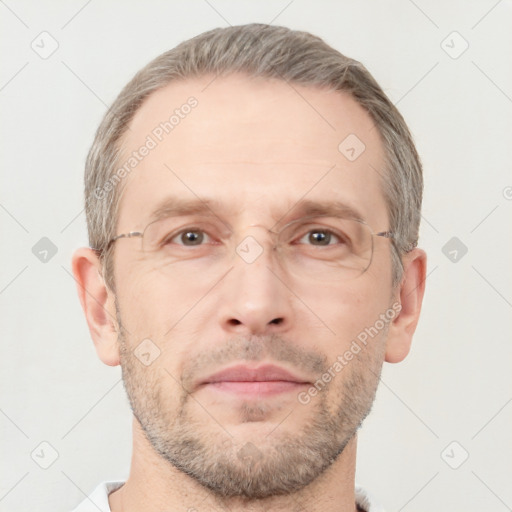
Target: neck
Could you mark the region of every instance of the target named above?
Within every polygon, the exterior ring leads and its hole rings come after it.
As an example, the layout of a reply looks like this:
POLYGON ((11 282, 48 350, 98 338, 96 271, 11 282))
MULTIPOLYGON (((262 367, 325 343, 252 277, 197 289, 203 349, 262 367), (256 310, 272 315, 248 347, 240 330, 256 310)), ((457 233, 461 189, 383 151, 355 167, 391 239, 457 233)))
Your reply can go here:
POLYGON ((308 510, 308 512, 352 512, 356 511, 354 490, 356 447, 357 440, 355 435, 332 465, 321 475, 307 486, 296 493, 255 500, 244 498, 219 498, 187 475, 177 469, 156 453, 144 434, 137 420, 133 419, 133 451, 129 478, 121 488, 109 496, 109 503, 112 512, 133 512, 143 510, 149 512, 165 510, 169 512, 192 510, 199 512, 219 509, 227 509, 231 512, 247 511, 256 512, 271 510, 276 511, 308 510))

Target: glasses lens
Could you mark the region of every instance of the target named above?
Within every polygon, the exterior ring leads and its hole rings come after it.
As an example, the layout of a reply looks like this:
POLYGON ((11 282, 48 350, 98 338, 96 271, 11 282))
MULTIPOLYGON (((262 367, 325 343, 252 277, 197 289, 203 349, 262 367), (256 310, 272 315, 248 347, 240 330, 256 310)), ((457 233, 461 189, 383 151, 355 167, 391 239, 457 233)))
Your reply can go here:
MULTIPOLYGON (((275 248, 278 262, 284 274, 289 273, 298 278, 329 282, 334 279, 351 279, 363 273, 371 263, 373 251, 373 238, 371 230, 366 224, 352 219, 329 217, 330 218, 301 219, 288 224, 278 232, 257 240, 263 251, 275 248), (275 246, 269 243, 273 235, 275 246)), ((229 268, 237 259, 233 260, 235 248, 229 246, 228 239, 223 239, 219 244, 220 230, 211 219, 185 225, 176 218, 167 218, 152 223, 146 228, 142 241, 142 248, 148 260, 158 263, 158 268, 164 271, 178 272, 180 267, 174 264, 187 261, 187 266, 195 261, 210 264, 209 270, 229 268)), ((231 239, 235 238, 231 232, 231 239)))
POLYGON ((283 253, 290 272, 302 278, 328 282, 334 279, 351 279, 360 275, 367 269, 371 262, 373 251, 373 237, 370 228, 365 224, 356 220, 341 218, 325 218, 306 223, 302 222, 295 222, 283 229, 280 234, 279 250, 283 253))
POLYGON ((185 256, 188 249, 202 247, 210 241, 211 236, 210 234, 215 228, 211 221, 198 219, 197 223, 193 225, 183 225, 183 221, 179 219, 170 217, 159 220, 152 223, 147 226, 144 232, 142 244, 143 250, 151 257, 176 257, 185 256))

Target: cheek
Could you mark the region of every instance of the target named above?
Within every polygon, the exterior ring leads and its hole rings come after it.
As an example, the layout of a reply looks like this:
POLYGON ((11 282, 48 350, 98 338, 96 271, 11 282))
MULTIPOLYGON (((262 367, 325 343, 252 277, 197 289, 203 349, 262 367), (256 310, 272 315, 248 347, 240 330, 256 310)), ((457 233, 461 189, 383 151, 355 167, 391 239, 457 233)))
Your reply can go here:
POLYGON ((136 356, 134 351, 129 350, 130 353, 125 355, 123 362, 123 380, 133 409, 139 419, 147 426, 158 425, 163 422, 167 426, 173 421, 174 413, 180 406, 183 400, 183 390, 179 383, 179 379, 174 376, 178 373, 172 368, 168 367, 164 359, 165 352, 161 353, 151 364, 147 365, 136 356))
MULTIPOLYGON (((358 336, 362 335, 375 324, 390 306, 388 297, 390 290, 387 286, 376 284, 379 282, 369 276, 364 275, 355 281, 328 286, 303 288, 297 290, 297 294, 311 310, 312 314, 300 315, 301 329, 309 330, 316 329, 320 321, 324 328, 325 335, 320 336, 316 332, 317 345, 329 358, 334 359, 345 351, 358 336)), ((374 339, 382 339, 380 335, 374 339)), ((379 322, 377 327, 382 327, 379 322)), ((380 334, 383 329, 378 329, 380 334)))
MULTIPOLYGON (((182 400, 183 390, 181 385, 182 363, 187 358, 187 347, 181 344, 169 342, 169 336, 165 337, 157 333, 156 325, 168 324, 163 316, 159 317, 158 308, 146 307, 147 301, 136 294, 131 294, 124 289, 124 301, 120 306, 120 315, 123 326, 122 359, 123 374, 129 394, 132 400, 137 401, 137 407, 140 414, 150 415, 157 411, 171 411, 176 410, 182 400)), ((148 421, 152 421, 152 417, 147 417, 148 421)))
POLYGON ((117 264, 116 279, 116 286, 119 304, 122 315, 123 323, 129 332, 146 336, 150 333, 157 337, 162 337, 203 298, 223 274, 220 269, 199 261, 189 261, 183 262, 170 268, 161 268, 156 265, 145 265, 140 262, 124 262, 120 259, 117 264))

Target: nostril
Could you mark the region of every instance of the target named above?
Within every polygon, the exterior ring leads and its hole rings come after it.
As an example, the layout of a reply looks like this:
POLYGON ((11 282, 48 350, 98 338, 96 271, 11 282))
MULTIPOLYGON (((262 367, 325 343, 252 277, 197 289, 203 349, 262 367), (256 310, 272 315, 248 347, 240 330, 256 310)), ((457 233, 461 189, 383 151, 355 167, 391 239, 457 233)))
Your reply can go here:
MULTIPOLYGON (((228 324, 231 326, 237 326, 242 324, 243 323, 239 320, 235 318, 232 318, 228 320, 228 324)), ((283 323, 284 319, 282 318, 275 318, 269 322, 269 325, 273 324, 275 325, 279 325, 283 323)))

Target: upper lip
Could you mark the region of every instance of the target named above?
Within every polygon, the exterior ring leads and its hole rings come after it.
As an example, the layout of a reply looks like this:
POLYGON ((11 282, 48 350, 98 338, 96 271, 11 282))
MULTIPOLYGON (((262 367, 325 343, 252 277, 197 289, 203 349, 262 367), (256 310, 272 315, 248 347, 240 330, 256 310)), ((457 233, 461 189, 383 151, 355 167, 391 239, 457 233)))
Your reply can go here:
POLYGON ((286 381, 300 383, 307 383, 308 381, 302 377, 298 376, 283 368, 272 364, 267 364, 254 368, 242 364, 238 364, 224 369, 209 376, 201 381, 200 384, 205 384, 221 382, 248 382, 271 381, 286 381))

